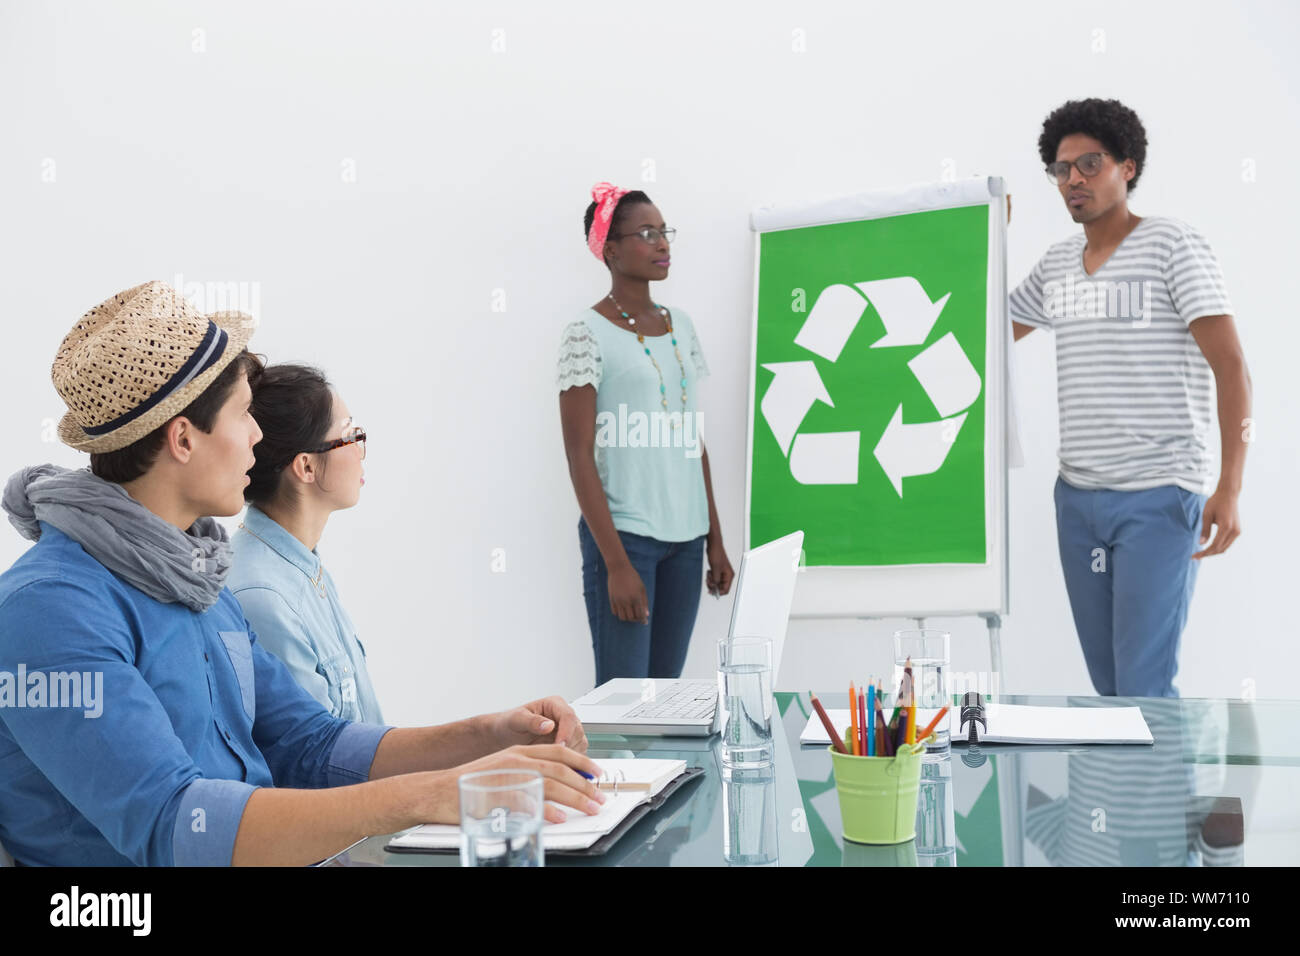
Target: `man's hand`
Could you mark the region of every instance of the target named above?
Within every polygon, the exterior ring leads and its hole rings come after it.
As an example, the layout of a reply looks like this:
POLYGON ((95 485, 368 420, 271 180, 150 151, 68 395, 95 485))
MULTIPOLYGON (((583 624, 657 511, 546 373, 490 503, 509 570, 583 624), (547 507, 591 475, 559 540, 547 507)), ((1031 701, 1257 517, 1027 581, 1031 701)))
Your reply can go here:
POLYGON ((494 739, 499 747, 556 743, 561 744, 579 753, 586 753, 588 742, 584 730, 571 706, 562 697, 552 696, 494 715, 494 739))
POLYGON ((1217 526, 1212 544, 1192 555, 1193 559, 1220 554, 1225 551, 1241 533, 1236 494, 1229 491, 1218 490, 1207 500, 1203 510, 1202 531, 1199 543, 1204 546, 1210 538, 1210 530, 1212 526, 1217 526))
MULTIPOLYGON (((449 770, 409 775, 419 790, 418 803, 420 817, 431 823, 459 823, 459 797, 458 780, 460 776, 478 771, 536 770, 543 776, 544 798, 590 815, 597 814, 607 799, 595 784, 601 772, 597 764, 572 748, 551 744, 527 746, 513 746, 449 770), (585 779, 580 772, 590 774, 594 779, 585 779)), ((567 814, 548 802, 544 809, 544 820, 553 823, 563 823, 567 814)))

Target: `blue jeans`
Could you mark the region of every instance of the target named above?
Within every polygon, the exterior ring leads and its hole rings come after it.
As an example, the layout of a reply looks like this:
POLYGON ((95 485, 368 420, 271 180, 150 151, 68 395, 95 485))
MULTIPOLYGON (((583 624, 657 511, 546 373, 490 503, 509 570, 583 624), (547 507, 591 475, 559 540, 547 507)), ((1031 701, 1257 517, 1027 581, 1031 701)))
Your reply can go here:
POLYGON ((1078 636, 1093 685, 1099 695, 1178 697, 1174 682, 1178 653, 1199 564, 1189 558, 1197 549, 1205 497, 1171 485, 1140 491, 1082 490, 1058 478, 1054 493, 1061 564, 1078 636))
POLYGON ((583 563, 583 586, 595 657, 597 686, 613 678, 675 678, 681 675, 700 600, 705 535, 687 542, 662 542, 652 538, 623 531, 617 531, 630 561, 645 586, 649 611, 649 622, 621 621, 613 612, 609 597, 607 567, 585 520, 580 517, 578 530, 583 563))

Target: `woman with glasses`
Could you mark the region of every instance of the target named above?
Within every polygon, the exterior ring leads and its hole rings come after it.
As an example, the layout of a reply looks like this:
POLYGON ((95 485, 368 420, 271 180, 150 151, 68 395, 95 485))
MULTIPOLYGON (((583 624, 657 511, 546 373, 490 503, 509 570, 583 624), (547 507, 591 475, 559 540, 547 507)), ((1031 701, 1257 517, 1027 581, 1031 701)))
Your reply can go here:
POLYGON ((669 308, 653 300, 648 283, 667 278, 673 233, 645 192, 622 190, 603 182, 594 188, 584 222, 589 251, 608 269, 610 291, 565 328, 560 348, 557 382, 566 455, 581 514, 578 531, 583 564, 583 585, 595 656, 597 685, 617 677, 676 677, 681 674, 698 608, 705 552, 709 563, 707 586, 716 597, 729 592, 733 572, 724 549, 697 406, 698 383, 709 371, 691 318, 678 307, 669 308))
POLYGON ((264 437, 253 449, 256 460, 244 496, 249 505, 233 541, 233 566, 227 581, 262 645, 283 661, 300 685, 338 718, 371 723, 384 722, 366 667, 365 652, 340 601, 334 584, 316 549, 330 514, 356 505, 363 483, 366 434, 353 420, 347 406, 317 369, 298 365, 270 365, 251 383, 253 398, 251 412, 264 437))

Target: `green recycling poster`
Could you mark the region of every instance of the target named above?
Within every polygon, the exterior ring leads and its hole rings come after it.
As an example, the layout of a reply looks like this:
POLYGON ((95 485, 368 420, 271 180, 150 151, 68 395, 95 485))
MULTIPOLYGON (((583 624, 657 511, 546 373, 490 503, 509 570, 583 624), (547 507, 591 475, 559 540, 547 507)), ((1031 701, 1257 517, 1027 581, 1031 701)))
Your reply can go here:
POLYGON ((985 400, 989 205, 982 204, 760 233, 759 242, 749 523, 751 548, 802 528, 807 566, 863 566, 986 563, 987 557, 985 510, 985 400))

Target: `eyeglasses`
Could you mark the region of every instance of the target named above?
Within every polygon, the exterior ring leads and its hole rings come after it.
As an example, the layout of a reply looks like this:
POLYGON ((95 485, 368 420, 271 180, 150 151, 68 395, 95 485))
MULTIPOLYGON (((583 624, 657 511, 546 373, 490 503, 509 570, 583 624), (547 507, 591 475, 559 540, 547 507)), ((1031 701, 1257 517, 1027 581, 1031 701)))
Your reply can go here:
POLYGON ((676 229, 671 227, 661 230, 651 227, 647 227, 631 233, 622 234, 609 237, 613 239, 619 239, 634 235, 640 236, 647 244, 657 244, 661 236, 670 243, 674 241, 676 229))
POLYGON ((325 453, 350 444, 359 444, 360 448, 361 459, 364 460, 366 456, 366 444, 367 436, 364 430, 354 426, 347 431, 342 438, 333 441, 321 447, 307 450, 308 453, 317 454, 325 453))
POLYGON ((1066 161, 1057 161, 1046 165, 1046 174, 1050 182, 1058 186, 1064 185, 1069 181, 1071 167, 1077 168, 1081 174, 1087 177, 1092 177, 1101 171, 1103 164, 1103 156, 1111 154, 1104 152, 1084 153, 1072 162, 1066 161))

